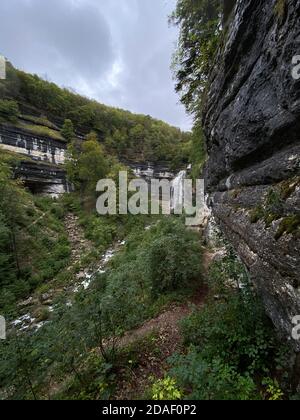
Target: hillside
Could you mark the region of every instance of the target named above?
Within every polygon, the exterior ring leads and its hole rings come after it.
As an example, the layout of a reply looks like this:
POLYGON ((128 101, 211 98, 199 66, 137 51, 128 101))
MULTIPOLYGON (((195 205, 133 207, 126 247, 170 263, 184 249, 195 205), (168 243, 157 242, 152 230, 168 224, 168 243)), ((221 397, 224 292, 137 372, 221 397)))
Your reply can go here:
POLYGON ((92 131, 96 132, 100 141, 104 146, 107 152, 119 158, 139 162, 152 162, 165 161, 172 169, 176 169, 187 163, 189 159, 190 133, 186 133, 163 122, 148 116, 133 114, 127 111, 106 106, 78 95, 66 89, 62 89, 54 84, 43 80, 36 76, 15 69, 12 65, 7 64, 7 80, 0 80, 0 99, 14 102, 5 102, 0 104, 0 112, 7 121, 7 115, 15 122, 15 126, 38 136, 46 136, 56 140, 64 141, 61 129, 66 119, 72 121, 76 133, 81 138, 92 131))

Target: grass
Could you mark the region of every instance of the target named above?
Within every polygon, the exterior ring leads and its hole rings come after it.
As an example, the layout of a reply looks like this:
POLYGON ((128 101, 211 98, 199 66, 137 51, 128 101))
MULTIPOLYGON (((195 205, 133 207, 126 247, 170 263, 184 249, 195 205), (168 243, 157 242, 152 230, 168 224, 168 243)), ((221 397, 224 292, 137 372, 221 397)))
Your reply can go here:
POLYGON ((21 115, 20 118, 24 120, 29 121, 35 124, 35 125, 44 126, 50 129, 56 130, 56 131, 60 129, 57 126, 51 122, 45 117, 37 117, 29 115, 21 115))
POLYGON ((275 236, 275 239, 278 240, 285 234, 291 234, 295 233, 300 230, 300 214, 290 216, 286 217, 282 220, 278 229, 275 236))
POLYGON ((26 130, 36 135, 49 137, 56 140, 62 141, 66 141, 63 137, 59 132, 48 127, 47 127, 40 125, 28 124, 20 122, 19 121, 16 125, 18 128, 26 130))
POLYGON ((300 216, 287 214, 285 208, 285 203, 295 191, 297 186, 299 185, 299 177, 296 177, 282 182, 275 187, 270 188, 262 204, 258 205, 250 211, 250 223, 256 223, 262 219, 265 223, 266 227, 270 227, 274 221, 278 220, 284 217, 276 234, 274 239, 278 240, 284 233, 292 233, 296 230, 299 223, 298 218, 300 216))

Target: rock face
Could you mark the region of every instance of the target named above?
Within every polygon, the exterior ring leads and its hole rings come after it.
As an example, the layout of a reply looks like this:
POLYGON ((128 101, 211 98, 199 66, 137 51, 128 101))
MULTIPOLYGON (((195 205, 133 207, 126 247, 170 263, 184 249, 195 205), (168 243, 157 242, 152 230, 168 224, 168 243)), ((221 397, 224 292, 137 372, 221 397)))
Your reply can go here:
POLYGON ((62 194, 70 192, 73 189, 67 179, 65 170, 60 167, 51 165, 47 165, 32 161, 23 161, 15 168, 14 173, 16 177, 20 178, 33 194, 40 194, 49 195, 53 197, 57 197, 62 194))
POLYGON ((48 137, 35 135, 21 129, 15 127, 5 126, 0 126, 0 146, 5 149, 10 151, 28 156, 37 161, 41 161, 57 165, 65 163, 66 146, 67 148, 66 142, 52 139, 48 137))
POLYGON ((206 186, 212 211, 220 226, 248 268, 253 281, 262 297, 267 311, 276 326, 290 341, 296 351, 300 351, 300 341, 292 339, 292 318, 300 314, 300 237, 299 233, 300 203, 300 78, 292 77, 293 57, 300 54, 300 0, 241 0, 236 3, 227 26, 226 40, 218 54, 205 104, 203 122, 209 158, 205 171, 206 186))

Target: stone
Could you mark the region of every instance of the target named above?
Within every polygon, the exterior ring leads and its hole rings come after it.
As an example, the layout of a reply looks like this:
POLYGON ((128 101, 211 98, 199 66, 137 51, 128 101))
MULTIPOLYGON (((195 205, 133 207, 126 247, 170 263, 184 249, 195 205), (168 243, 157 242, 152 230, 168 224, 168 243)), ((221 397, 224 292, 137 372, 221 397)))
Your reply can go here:
POLYGON ((287 0, 288 6, 284 16, 278 16, 275 10, 276 0, 245 0, 237 2, 228 22, 226 39, 216 58, 217 63, 212 72, 203 113, 203 125, 207 142, 208 160, 204 172, 209 205, 214 218, 245 264, 252 280, 264 303, 267 313, 280 333, 287 338, 293 350, 300 353, 300 342, 292 339, 292 318, 300 313, 299 273, 300 263, 300 229, 278 235, 281 226, 287 216, 300 216, 300 81, 292 78, 292 61, 294 56, 300 53, 300 2, 296 0, 287 0), (261 217, 254 221, 251 214, 264 204, 269 191, 275 188, 277 192, 284 183, 291 184, 295 181, 297 185, 288 195, 283 197, 279 214, 268 223, 261 217))
POLYGON ((29 299, 23 301, 18 304, 19 307, 25 307, 30 306, 36 303, 38 301, 32 297, 27 298, 29 299))
POLYGON ((84 271, 80 271, 82 272, 79 272, 76 276, 77 279, 80 280, 84 280, 86 277, 86 273, 84 271))
POLYGON ((44 302, 48 301, 52 299, 52 292, 47 292, 49 293, 45 293, 41 295, 41 301, 44 302))

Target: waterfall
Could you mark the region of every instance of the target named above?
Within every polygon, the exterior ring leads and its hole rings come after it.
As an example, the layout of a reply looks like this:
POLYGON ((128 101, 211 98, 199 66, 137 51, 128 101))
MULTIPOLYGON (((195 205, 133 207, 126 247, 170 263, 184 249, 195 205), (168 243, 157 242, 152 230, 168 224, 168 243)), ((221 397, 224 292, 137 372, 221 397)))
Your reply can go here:
POLYGON ((186 177, 186 170, 181 170, 178 174, 174 179, 171 184, 171 211, 175 212, 177 208, 182 211, 184 198, 184 180, 186 177))

